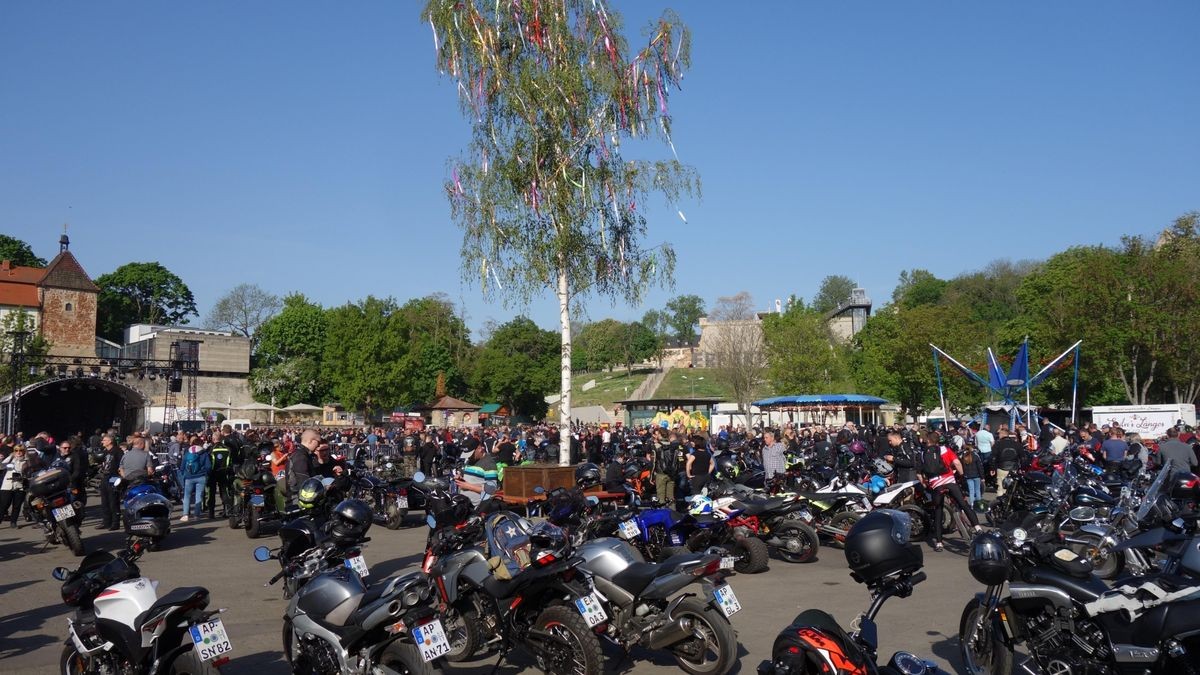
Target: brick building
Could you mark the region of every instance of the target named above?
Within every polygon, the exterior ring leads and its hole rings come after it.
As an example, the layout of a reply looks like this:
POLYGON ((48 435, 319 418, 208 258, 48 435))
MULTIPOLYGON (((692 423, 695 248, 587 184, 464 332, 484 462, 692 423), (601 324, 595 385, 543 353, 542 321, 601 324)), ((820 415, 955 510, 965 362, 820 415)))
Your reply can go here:
POLYGON ((41 335, 51 343, 50 348, 55 355, 80 356, 95 356, 96 315, 99 290, 69 249, 69 239, 65 233, 60 239, 60 253, 44 268, 16 266, 9 261, 0 261, 0 323, 8 312, 26 311, 41 335))

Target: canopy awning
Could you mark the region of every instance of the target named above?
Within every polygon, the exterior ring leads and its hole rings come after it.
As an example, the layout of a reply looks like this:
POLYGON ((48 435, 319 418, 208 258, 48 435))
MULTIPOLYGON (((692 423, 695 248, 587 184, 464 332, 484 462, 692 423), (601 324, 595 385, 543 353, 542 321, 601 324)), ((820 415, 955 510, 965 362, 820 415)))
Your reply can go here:
POLYGON ((281 411, 298 412, 316 412, 323 411, 322 407, 314 405, 302 403, 298 403, 282 408, 281 411))
POLYGON ((269 404, 256 402, 245 404, 238 406, 234 406, 232 410, 251 411, 279 411, 280 409, 269 404))
POLYGON ((792 408, 842 406, 875 407, 887 404, 888 400, 877 397, 857 394, 817 394, 813 395, 795 395, 774 397, 753 402, 754 406, 761 409, 778 408, 792 408))

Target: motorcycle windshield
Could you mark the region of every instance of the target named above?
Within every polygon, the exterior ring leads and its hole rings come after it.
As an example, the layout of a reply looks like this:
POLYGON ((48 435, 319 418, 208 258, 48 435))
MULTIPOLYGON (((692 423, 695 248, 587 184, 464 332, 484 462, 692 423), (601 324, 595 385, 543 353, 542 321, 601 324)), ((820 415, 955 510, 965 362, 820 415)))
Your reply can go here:
POLYGON ((1135 515, 1136 520, 1139 522, 1143 521, 1156 501, 1163 485, 1172 471, 1172 467, 1173 463, 1170 459, 1166 459, 1158 474, 1148 489, 1135 515))

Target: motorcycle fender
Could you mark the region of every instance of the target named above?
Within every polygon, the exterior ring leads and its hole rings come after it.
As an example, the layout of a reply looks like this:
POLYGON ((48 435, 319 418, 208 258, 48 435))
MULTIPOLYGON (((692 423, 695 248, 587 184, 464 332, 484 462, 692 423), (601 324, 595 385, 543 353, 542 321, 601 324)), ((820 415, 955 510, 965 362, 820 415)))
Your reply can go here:
POLYGON ((695 582, 697 578, 690 574, 675 573, 654 579, 641 593, 640 597, 650 600, 658 600, 665 599, 681 589, 695 582))
POLYGON ((1107 536, 1108 536, 1110 528, 1109 527, 1092 523, 1082 525, 1078 528, 1078 532, 1084 533, 1096 536, 1102 539, 1107 536))

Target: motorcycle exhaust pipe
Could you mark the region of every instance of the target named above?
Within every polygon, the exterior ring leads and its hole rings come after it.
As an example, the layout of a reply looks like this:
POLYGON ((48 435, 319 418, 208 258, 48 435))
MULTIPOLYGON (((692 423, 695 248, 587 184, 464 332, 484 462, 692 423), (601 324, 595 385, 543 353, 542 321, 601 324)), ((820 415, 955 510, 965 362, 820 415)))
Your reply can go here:
POLYGON ((772 535, 772 536, 764 541, 769 546, 775 547, 777 548, 786 546, 785 542, 777 536, 772 535))
POLYGON ((364 631, 369 631, 398 616, 401 613, 402 607, 400 600, 396 600, 378 608, 373 612, 364 620, 362 625, 364 631))
POLYGON ((647 646, 651 649, 662 649, 678 643, 693 636, 691 620, 684 618, 679 618, 660 628, 650 632, 646 639, 647 646))

